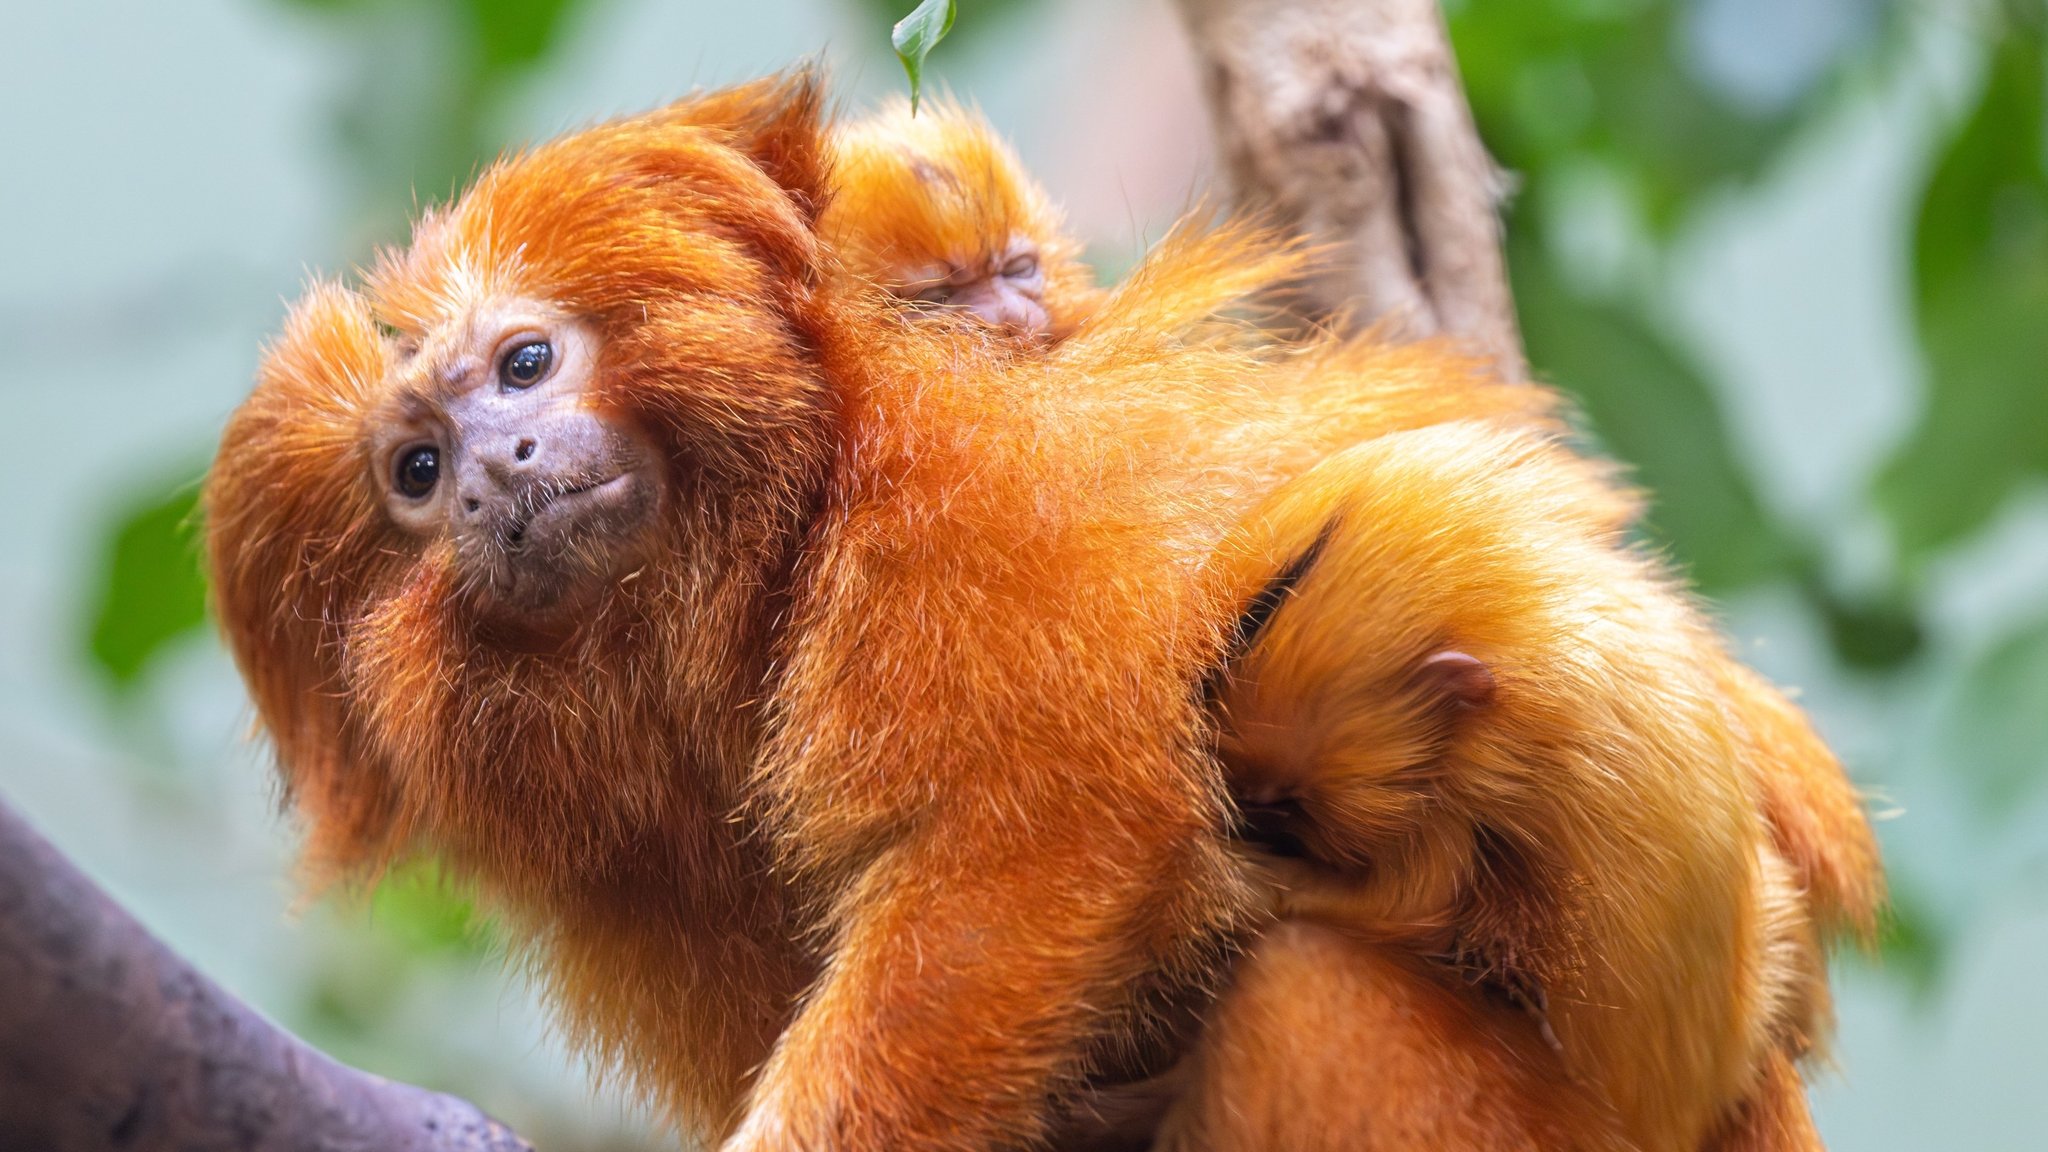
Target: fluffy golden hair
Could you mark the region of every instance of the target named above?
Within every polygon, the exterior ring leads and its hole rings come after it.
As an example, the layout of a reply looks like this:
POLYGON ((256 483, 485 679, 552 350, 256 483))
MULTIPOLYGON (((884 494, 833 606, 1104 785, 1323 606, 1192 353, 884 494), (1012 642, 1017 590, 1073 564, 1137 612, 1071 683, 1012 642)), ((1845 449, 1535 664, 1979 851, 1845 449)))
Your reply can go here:
MULTIPOLYGON (((1045 1134, 1052 1103, 1130 1056, 1161 996, 1201 994, 1233 942, 1261 923, 1261 876, 1236 843, 1209 697, 1246 603, 1270 582, 1282 532, 1257 513, 1373 445, 1401 465, 1408 431, 1467 454, 1416 451, 1389 539, 1419 530, 1459 566, 1459 604, 1494 621, 1546 606, 1555 588, 1529 585, 1527 545, 1476 528, 1490 482, 1515 515, 1545 515, 1517 478, 1532 459, 1568 478, 1585 503, 1550 526, 1598 558, 1629 503, 1598 468, 1556 447, 1552 396, 1499 382, 1442 348, 1272 342, 1217 317, 1296 268, 1296 252, 1251 228, 1179 231, 1063 343, 1029 352, 974 326, 913 324, 818 228, 835 183, 814 80, 800 76, 749 85, 589 129, 500 162, 355 289, 319 283, 299 302, 226 432, 207 488, 208 550, 223 627, 267 729, 316 875, 367 874, 406 851, 434 850, 503 912, 577 1038, 634 1079, 692 1133, 745 1148, 981 1148, 1027 1144, 1045 1134), (364 444, 394 403, 449 376, 443 352, 506 299, 593 326, 600 350, 585 405, 657 446, 661 501, 635 559, 570 617, 525 620, 488 612, 444 543, 402 531, 378 500, 364 444)), ((1615 1023, 1682 1048, 1640 1072, 1683 1103, 1622 1109, 1682 1127, 1741 1103, 1757 990, 1769 977, 1757 859, 1770 842, 1749 786, 1725 771, 1617 760, 1600 803, 1579 813, 1580 791, 1544 789, 1478 759, 1462 795, 1499 797, 1532 828, 1558 828, 1573 881, 1527 906, 1567 909, 1543 948, 1659 965, 1601 988, 1615 1023)), ((1655 683, 1592 684, 1587 709, 1627 708, 1647 747, 1734 757, 1725 718, 1639 715, 1667 693, 1708 692, 1700 670, 1666 659, 1655 683)), ((1644 657, 1689 652, 1701 626, 1683 601, 1649 584, 1644 657)), ((1453 585, 1397 556, 1331 571, 1426 600, 1453 585)), ((1365 656, 1406 643, 1408 625, 1363 613, 1349 634, 1365 656)), ((1853 859, 1807 876, 1850 908, 1864 879, 1853 859)), ((1838 813, 1795 829, 1822 859, 1838 813)), ((1381 517, 1344 520, 1367 548, 1381 517)), ((1348 507, 1372 491, 1321 489, 1348 507)))

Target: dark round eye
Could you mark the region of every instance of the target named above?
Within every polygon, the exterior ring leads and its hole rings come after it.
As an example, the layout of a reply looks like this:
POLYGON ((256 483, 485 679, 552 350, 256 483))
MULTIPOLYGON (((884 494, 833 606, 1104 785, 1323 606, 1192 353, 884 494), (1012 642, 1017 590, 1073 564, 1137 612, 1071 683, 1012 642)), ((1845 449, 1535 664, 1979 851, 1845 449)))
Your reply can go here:
POLYGON ((1023 253, 1008 260, 1001 269, 1001 274, 1007 279, 1023 279, 1036 275, 1039 270, 1039 259, 1035 253, 1023 253))
POLYGON ((544 341, 535 341, 515 347, 504 357, 500 372, 502 381, 505 386, 516 389, 528 387, 540 381, 546 374, 552 362, 553 352, 550 344, 544 341))
POLYGON ((438 482, 439 474, 438 450, 429 444, 410 449, 401 455, 396 469, 395 482, 399 491, 408 498, 419 499, 429 494, 438 482))

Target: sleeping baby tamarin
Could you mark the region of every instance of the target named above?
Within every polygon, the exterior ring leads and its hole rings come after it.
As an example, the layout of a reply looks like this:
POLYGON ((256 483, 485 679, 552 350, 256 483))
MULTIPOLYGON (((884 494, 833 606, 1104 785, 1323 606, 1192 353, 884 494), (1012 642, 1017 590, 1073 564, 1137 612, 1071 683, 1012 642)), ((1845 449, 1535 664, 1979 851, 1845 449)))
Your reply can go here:
POLYGON ((1025 170, 1008 144, 972 111, 943 100, 927 100, 914 116, 901 100, 873 115, 833 129, 833 190, 819 227, 849 273, 870 279, 914 308, 939 313, 956 310, 1033 339, 1058 339, 1071 333, 1103 296, 1049 197, 1025 170))
MULTIPOLYGON (((1307 662, 1333 679, 1290 684, 1302 698, 1347 702, 1370 668, 1456 651, 1486 664, 1497 694, 1473 716, 1563 741, 1522 755, 1444 753, 1459 770, 1392 785, 1444 791, 1414 832, 1441 932, 1406 924, 1342 982, 1445 996, 1449 1021, 1494 995, 1548 1000, 1544 1014, 1495 1014, 1416 1060, 1481 1049, 1500 1028, 1558 1055, 1528 1086, 1585 1081, 1583 1110, 1642 1148, 1702 1147, 1758 1110, 1787 986, 1765 811, 1687 657, 1710 637, 1687 602, 1583 509, 1621 500, 1601 468, 1557 446, 1541 389, 1503 385, 1440 349, 1271 340, 1219 317, 1299 265, 1297 255, 1248 229, 1177 233, 1057 343, 1010 355, 977 326, 914 320, 822 230, 834 148, 814 80, 799 76, 725 90, 571 135, 495 165, 356 287, 316 285, 295 309, 227 430, 206 490, 208 549, 222 624, 272 740, 315 876, 366 875, 410 851, 435 851, 507 919, 573 1036, 644 1089, 685 1130, 735 1149, 984 1149, 1032 1144, 1146 1028, 1155 1005, 1214 982, 1231 948, 1268 921, 1269 869, 1237 840, 1222 749, 1288 708, 1273 697, 1292 619, 1335 613, 1352 656, 1307 662), (1575 720, 1549 661, 1585 647, 1646 675, 1575 720), (1642 757, 1588 762, 1580 722, 1618 724, 1642 757), (1644 629, 1626 650, 1556 580, 1644 629), (1250 609, 1290 571, 1294 596, 1249 629, 1250 609)), ((1291 1053, 1371 1073, 1365 1035, 1335 1028, 1291 1053)), ((1192 1112, 1168 1119, 1164 1139, 1249 1146, 1192 1112)), ((1194 1056, 1204 1081, 1239 1076, 1206 1037, 1194 1056)))

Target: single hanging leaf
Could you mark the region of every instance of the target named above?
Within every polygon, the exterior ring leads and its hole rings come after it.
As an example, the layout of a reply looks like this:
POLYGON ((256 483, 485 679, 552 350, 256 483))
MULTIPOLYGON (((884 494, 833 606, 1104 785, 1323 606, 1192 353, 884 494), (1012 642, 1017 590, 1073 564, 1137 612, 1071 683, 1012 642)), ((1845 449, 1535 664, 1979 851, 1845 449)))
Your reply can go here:
POLYGON ((919 104, 923 66, 929 54, 952 28, 956 14, 956 0, 923 0, 915 10, 894 25, 891 40, 910 80, 912 115, 916 113, 919 104))

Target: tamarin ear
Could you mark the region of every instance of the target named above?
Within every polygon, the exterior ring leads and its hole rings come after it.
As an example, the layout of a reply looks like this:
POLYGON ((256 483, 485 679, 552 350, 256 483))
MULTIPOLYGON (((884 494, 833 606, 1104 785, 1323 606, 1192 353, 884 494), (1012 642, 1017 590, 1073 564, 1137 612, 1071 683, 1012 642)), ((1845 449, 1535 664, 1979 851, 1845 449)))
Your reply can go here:
POLYGON ((824 122, 824 84, 819 68, 810 63, 789 71, 689 101, 690 117, 697 123, 724 128, 731 133, 730 143, 757 163, 794 201, 808 224, 815 224, 829 196, 830 154, 824 122))
POLYGON ((1497 681, 1490 667, 1477 658, 1461 651, 1446 649, 1434 653, 1423 661, 1416 672, 1416 685, 1435 705, 1460 711, 1483 707, 1493 702, 1497 687, 1497 681))

